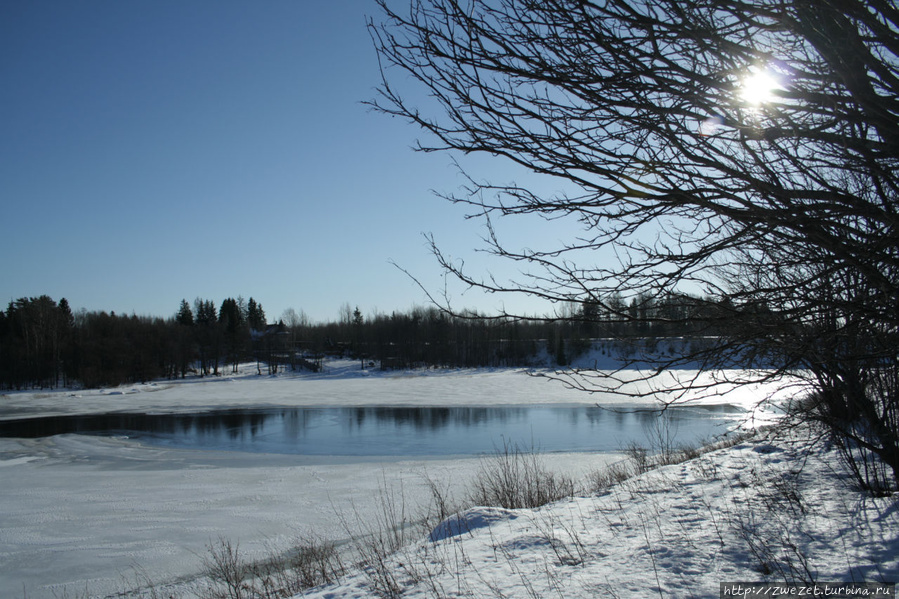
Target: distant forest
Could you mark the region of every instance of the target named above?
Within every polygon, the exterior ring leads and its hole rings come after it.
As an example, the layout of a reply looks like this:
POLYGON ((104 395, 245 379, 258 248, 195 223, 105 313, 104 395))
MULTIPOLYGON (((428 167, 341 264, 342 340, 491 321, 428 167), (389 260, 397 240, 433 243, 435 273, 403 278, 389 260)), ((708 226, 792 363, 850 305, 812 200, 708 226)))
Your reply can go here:
POLYGON ((542 353, 561 366, 590 347, 595 339, 687 337, 714 334, 708 325, 709 302, 681 295, 661 300, 638 296, 627 302, 614 296, 601 304, 571 304, 561 316, 528 319, 484 316, 473 311, 454 316, 432 307, 415 307, 406 312, 366 315, 345 303, 336 322, 311 323, 290 309, 278 323, 268 323, 262 305, 253 299, 227 298, 218 305, 209 299, 183 300, 174 316, 167 318, 72 310, 65 298, 56 301, 47 296, 14 300, 0 315, 0 388, 13 389, 83 386, 87 388, 144 382, 156 379, 210 376, 236 371, 238 363, 255 362, 259 373, 273 374, 280 370, 319 369, 325 355, 358 358, 362 366, 381 368, 519 366, 529 365, 542 353))

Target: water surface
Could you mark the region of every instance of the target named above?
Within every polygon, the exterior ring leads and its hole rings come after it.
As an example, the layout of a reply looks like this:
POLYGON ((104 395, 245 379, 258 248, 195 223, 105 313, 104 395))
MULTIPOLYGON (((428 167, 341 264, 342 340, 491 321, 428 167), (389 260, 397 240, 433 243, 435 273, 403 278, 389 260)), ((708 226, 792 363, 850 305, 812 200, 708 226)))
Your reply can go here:
POLYGON ((652 445, 650 439, 692 443, 722 433, 741 416, 741 411, 729 406, 669 408, 663 416, 651 411, 609 409, 594 407, 526 407, 391 407, 235 409, 187 414, 112 413, 108 414, 33 418, 0 422, 0 436, 37 438, 60 434, 123 435, 154 445, 184 448, 312 455, 357 456, 434 456, 487 454, 508 443, 549 452, 595 452, 618 451, 630 444, 652 445))

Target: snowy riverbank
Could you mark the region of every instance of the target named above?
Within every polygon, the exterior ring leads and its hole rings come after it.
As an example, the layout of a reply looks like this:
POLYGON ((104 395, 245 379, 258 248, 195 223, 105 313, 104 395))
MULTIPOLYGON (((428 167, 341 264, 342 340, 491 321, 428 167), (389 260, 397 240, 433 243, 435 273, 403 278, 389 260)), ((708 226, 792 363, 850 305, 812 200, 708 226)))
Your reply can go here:
POLYGON ((823 583, 881 582, 899 580, 899 497, 873 498, 851 488, 834 452, 811 448, 810 440, 794 433, 784 437, 763 435, 680 464, 662 467, 614 485, 603 492, 568 499, 533 510, 473 508, 450 519, 425 538, 398 551, 380 569, 357 570, 338 584, 316 589, 302 596, 316 599, 376 597, 373 588, 391 583, 406 598, 451 597, 719 597, 719 585, 726 582, 819 583, 821 594, 795 592, 809 596, 824 596, 823 583))

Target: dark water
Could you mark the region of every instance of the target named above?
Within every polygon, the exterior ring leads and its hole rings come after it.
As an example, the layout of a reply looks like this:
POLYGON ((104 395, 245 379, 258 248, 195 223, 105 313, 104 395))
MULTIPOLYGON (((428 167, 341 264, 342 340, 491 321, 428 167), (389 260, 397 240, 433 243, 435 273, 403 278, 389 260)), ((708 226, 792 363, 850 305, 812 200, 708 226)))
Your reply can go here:
POLYGON ((655 412, 610 410, 592 407, 545 407, 447 408, 431 407, 299 408, 231 410, 186 414, 109 414, 37 418, 0 422, 0 436, 37 438, 60 434, 123 435, 156 445, 186 448, 312 455, 359 456, 387 456, 468 455, 490 453, 507 442, 548 452, 621 451, 630 441, 648 446, 647 436, 674 438, 676 442, 692 442, 722 433, 742 412, 729 406, 670 408, 661 419, 655 412))

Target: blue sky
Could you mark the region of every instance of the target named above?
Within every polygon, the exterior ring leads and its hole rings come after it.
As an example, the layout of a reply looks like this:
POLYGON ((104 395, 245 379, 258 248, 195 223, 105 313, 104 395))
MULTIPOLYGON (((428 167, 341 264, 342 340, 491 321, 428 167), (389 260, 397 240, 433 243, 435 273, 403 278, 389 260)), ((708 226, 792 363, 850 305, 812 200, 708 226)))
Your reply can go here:
MULTIPOLYGON (((0 302, 43 294, 68 299, 72 307, 170 317, 182 299, 254 296, 274 321, 290 306, 317 321, 337 319, 340 304, 358 305, 366 314, 399 310, 427 303, 423 292, 390 262, 397 262, 435 290, 442 280, 421 233, 433 233, 447 252, 470 261, 484 229, 478 222, 464 219, 465 210, 435 197, 430 190, 454 192, 464 183, 449 155, 416 153, 411 148, 420 132, 410 124, 372 112, 361 102, 374 97, 379 78, 376 56, 366 29, 366 16, 378 15, 372 0, 306 0, 249 2, 111 1, 5 2, 0 9, 0 211, 0 302)), ((503 299, 453 292, 457 304, 489 311, 501 305, 503 299)), ((484 159, 469 162, 503 182, 508 180, 500 164, 484 159)), ((507 306, 543 312, 545 307, 505 302, 507 306)), ((545 230, 517 230, 523 240, 545 230)))

